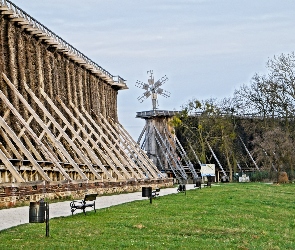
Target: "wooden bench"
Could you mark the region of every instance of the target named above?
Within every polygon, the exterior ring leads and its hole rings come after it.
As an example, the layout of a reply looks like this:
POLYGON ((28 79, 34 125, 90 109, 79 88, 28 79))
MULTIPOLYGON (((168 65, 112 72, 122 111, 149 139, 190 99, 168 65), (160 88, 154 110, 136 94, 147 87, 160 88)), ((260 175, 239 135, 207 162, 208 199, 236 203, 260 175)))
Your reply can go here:
POLYGON ((79 209, 83 210, 84 214, 86 215, 85 209, 88 207, 93 207, 93 208, 96 213, 95 205, 95 201, 98 194, 86 194, 83 200, 78 200, 80 201, 74 200, 70 203, 70 205, 72 214, 72 216, 75 210, 79 209))
POLYGON ((152 198, 155 198, 159 196, 160 188, 156 188, 155 190, 152 190, 152 198))

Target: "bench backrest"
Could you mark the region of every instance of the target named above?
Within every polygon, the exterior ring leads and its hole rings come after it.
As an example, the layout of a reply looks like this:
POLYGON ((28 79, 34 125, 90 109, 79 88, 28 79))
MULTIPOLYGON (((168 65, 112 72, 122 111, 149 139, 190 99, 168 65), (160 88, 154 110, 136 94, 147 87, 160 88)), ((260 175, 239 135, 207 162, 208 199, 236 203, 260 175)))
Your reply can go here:
POLYGON ((84 200, 85 201, 91 201, 95 200, 98 194, 86 194, 84 200))

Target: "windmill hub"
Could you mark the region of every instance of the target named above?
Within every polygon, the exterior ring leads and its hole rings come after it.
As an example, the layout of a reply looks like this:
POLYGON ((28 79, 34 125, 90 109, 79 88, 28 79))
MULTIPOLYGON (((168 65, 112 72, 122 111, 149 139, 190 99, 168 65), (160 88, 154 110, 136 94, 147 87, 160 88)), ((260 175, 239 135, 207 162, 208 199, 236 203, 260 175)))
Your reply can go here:
POLYGON ((164 84, 168 79, 166 75, 155 82, 154 81, 153 71, 151 70, 146 72, 150 75, 150 78, 148 79, 148 83, 144 83, 138 80, 137 79, 135 87, 136 86, 145 90, 145 91, 142 96, 140 96, 137 98, 141 104, 145 99, 151 97, 152 100, 153 110, 156 110, 158 106, 157 96, 160 95, 165 97, 166 98, 170 97, 170 92, 163 90, 163 89, 159 87, 164 84))

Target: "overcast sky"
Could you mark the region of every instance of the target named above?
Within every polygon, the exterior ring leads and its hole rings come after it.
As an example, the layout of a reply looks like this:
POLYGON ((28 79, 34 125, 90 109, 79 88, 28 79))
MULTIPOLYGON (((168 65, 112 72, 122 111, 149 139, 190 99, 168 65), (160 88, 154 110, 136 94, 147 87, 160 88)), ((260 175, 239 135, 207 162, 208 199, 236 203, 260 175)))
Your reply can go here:
POLYGON ((18 0, 11 1, 112 74, 119 75, 127 80, 128 90, 119 91, 118 100, 118 110, 119 120, 132 136, 136 140, 144 125, 145 121, 134 117, 137 111, 152 110, 151 98, 141 103, 136 100, 145 91, 134 86, 137 79, 146 83, 148 78, 147 71, 153 69, 155 81, 165 75, 170 79, 162 87, 171 93, 171 98, 159 97, 159 110, 177 110, 190 99, 195 98, 200 99, 230 97, 239 86, 250 83, 251 78, 256 72, 262 74, 266 72, 265 61, 277 54, 294 52, 295 40, 295 0, 132 0, 52 0, 48 1, 32 0, 28 1, 18 0))

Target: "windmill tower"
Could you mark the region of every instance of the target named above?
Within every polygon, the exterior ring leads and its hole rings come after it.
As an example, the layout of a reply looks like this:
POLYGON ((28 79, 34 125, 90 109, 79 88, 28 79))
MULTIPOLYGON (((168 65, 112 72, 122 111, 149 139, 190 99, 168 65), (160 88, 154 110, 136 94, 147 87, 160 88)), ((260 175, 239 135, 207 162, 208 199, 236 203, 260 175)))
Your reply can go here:
POLYGON ((154 163, 160 171, 165 173, 170 177, 176 178, 179 182, 184 183, 190 178, 195 179, 198 177, 193 165, 192 165, 179 141, 175 135, 173 128, 168 124, 172 117, 178 113, 177 111, 158 110, 158 96, 162 96, 166 98, 170 97, 170 93, 160 88, 168 79, 166 75, 155 82, 152 70, 146 72, 149 74, 148 84, 137 80, 135 86, 136 86, 145 90, 142 96, 138 97, 139 102, 141 103, 150 97, 152 101, 152 110, 137 112, 136 118, 140 118, 145 119, 146 123, 138 139, 138 144, 146 151, 148 156, 154 163))

